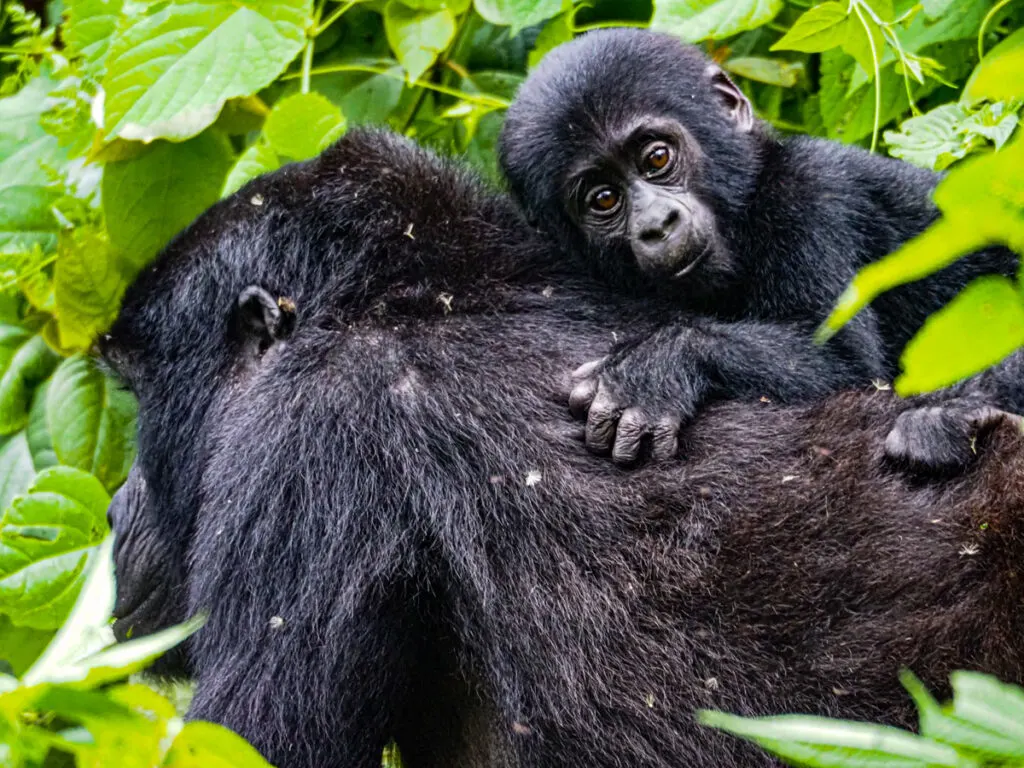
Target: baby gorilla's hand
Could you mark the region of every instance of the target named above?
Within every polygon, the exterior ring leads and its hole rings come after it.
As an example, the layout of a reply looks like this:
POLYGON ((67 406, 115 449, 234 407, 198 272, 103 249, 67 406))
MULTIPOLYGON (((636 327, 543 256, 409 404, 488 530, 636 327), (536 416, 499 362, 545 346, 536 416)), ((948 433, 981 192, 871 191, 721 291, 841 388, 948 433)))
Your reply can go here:
POLYGON ((603 358, 583 364, 572 375, 573 385, 569 399, 570 410, 575 418, 586 421, 585 440, 588 450, 600 455, 611 455, 613 462, 623 465, 632 464, 647 456, 655 460, 669 459, 677 454, 679 432, 683 423, 695 410, 696 403, 669 402, 654 391, 657 387, 657 381, 652 388, 637 376, 628 356, 615 362, 603 358))
POLYGON ((913 471, 937 474, 948 474, 961 471, 973 461, 975 454, 975 440, 1005 421, 1021 427, 1021 417, 992 407, 969 401, 953 400, 941 405, 916 408, 900 414, 885 443, 885 451, 887 458, 913 471))

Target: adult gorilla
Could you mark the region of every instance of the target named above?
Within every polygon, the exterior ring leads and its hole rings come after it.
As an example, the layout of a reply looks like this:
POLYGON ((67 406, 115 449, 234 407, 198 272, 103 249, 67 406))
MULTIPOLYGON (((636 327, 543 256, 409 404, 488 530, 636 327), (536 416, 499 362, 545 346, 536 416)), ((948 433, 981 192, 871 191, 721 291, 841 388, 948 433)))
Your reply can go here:
POLYGON ((1024 635, 1019 574, 1024 551, 1024 464, 1013 429, 996 429, 978 462, 960 479, 942 485, 913 483, 881 467, 882 440, 903 405, 886 393, 841 396, 815 408, 783 408, 759 402, 713 405, 685 434, 685 460, 626 473, 586 452, 566 407, 564 372, 603 351, 614 333, 647 332, 660 307, 627 303, 559 270, 559 255, 522 224, 508 200, 484 191, 462 172, 392 135, 355 132, 317 159, 262 178, 213 208, 177 239, 130 290, 103 353, 140 398, 139 463, 110 510, 118 538, 118 635, 150 632, 201 608, 210 619, 187 648, 197 685, 192 714, 236 729, 278 766, 377 766, 386 740, 396 738, 408 766, 752 766, 772 763, 751 748, 694 724, 694 708, 713 707, 746 714, 800 711, 907 723, 912 713, 895 675, 904 663, 935 685, 954 667, 976 668, 1021 681, 1024 635))

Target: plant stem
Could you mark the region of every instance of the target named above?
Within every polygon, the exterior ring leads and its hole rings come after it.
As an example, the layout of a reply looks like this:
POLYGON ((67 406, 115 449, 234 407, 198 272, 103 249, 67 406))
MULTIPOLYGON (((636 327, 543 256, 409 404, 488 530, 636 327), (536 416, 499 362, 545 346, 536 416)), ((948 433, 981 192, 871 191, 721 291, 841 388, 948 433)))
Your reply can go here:
POLYGON ((337 9, 324 21, 315 28, 312 33, 312 37, 316 37, 323 33, 328 28, 345 14, 349 10, 361 0, 349 0, 349 2, 343 4, 337 9))
POLYGON ((876 151, 880 122, 881 98, 881 83, 878 53, 875 49, 867 21, 863 15, 861 5, 858 1, 854 0, 853 9, 864 30, 867 37, 872 56, 875 85, 875 92, 874 119, 872 133, 872 138, 870 150, 872 153, 876 151))
POLYGON ((984 56, 984 35, 986 34, 988 26, 995 14, 1008 4, 1012 0, 1000 0, 986 15, 983 20, 979 29, 978 38, 978 48, 979 62, 984 56))
MULTIPOLYGON (((471 103, 496 109, 506 109, 509 105, 508 101, 495 96, 483 94, 473 94, 457 89, 439 85, 426 80, 420 79, 410 85, 444 94, 471 103)), ((309 74, 314 75, 328 74, 342 72, 361 72, 381 75, 405 82, 406 78, 402 75, 394 72, 389 67, 355 64, 343 64, 328 66, 312 69, 309 74)), ((281 80, 293 80, 302 76, 302 73, 293 73, 282 76, 281 80)))
POLYGON ((303 52, 300 90, 302 94, 308 94, 310 90, 310 82, 315 40, 321 17, 326 0, 318 0, 311 20, 307 30, 305 46, 303 52))

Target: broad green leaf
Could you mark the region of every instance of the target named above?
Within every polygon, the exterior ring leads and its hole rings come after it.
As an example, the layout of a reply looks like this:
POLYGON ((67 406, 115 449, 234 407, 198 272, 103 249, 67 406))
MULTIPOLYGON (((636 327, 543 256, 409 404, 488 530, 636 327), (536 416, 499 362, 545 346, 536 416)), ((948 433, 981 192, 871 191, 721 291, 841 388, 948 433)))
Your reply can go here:
POLYGON ((58 257, 54 273, 55 315, 58 322, 60 344, 62 348, 87 350, 97 336, 108 328, 115 318, 126 282, 119 269, 117 261, 104 232, 90 227, 79 227, 61 234, 58 246, 58 257))
POLYGON ((82 575, 88 555, 107 533, 106 511, 110 498, 96 479, 88 474, 66 467, 53 467, 40 473, 27 494, 17 497, 8 508, 0 522, 0 612, 7 613, 15 624, 40 629, 52 629, 61 625, 72 606, 82 582, 82 575))
POLYGON ((59 224, 52 211, 52 207, 58 193, 46 187, 21 185, 0 188, 0 252, 10 252, 14 253, 28 251, 38 248, 43 251, 49 251, 55 246, 59 224))
POLYGON ((305 28, 311 13, 311 0, 179 0, 138 21, 120 34, 110 48, 106 75, 103 81, 105 96, 105 125, 107 136, 148 141, 158 138, 184 139, 194 136, 213 123, 226 99, 251 95, 273 82, 301 50, 305 42, 305 28))
POLYGON ((0 99, 0 189, 16 186, 46 186, 50 180, 44 168, 60 166, 66 156, 66 151, 60 147, 56 138, 46 133, 40 123, 40 118, 46 107, 46 96, 56 83, 45 77, 37 77, 29 81, 16 95, 0 99))
POLYGON ((110 490, 116 489, 125 479, 135 454, 135 423, 137 404, 131 394, 118 388, 115 382, 103 374, 90 358, 80 355, 65 360, 54 373, 47 394, 47 421, 55 452, 62 463, 92 473, 110 490))
POLYGON ((992 141, 996 149, 1001 149, 1013 134, 1019 122, 1018 115, 1006 102, 987 103, 977 112, 967 118, 963 123, 963 129, 968 133, 976 134, 992 141))
POLYGON ((82 56, 90 69, 99 70, 103 64, 118 27, 119 19, 125 0, 70 0, 67 4, 67 18, 62 30, 62 36, 71 54, 82 56))
MULTIPOLYGON (((874 86, 864 77, 860 86, 850 87, 860 69, 851 57, 836 48, 821 54, 821 88, 819 102, 821 117, 829 138, 851 143, 870 135, 873 129, 875 113, 875 99, 874 86)), ((879 125, 884 126, 909 108, 904 84, 901 77, 895 75, 890 67, 881 72, 881 113, 879 125)))
POLYGON ((880 27, 866 14, 862 12, 859 16, 855 13, 851 15, 847 23, 847 33, 841 45, 844 51, 855 59, 867 75, 869 80, 873 80, 876 72, 881 70, 884 45, 884 39, 880 27))
POLYGON ((555 16, 562 10, 563 0, 474 0, 474 6, 476 10, 486 21, 499 26, 511 26, 510 34, 515 36, 523 29, 540 23, 555 16))
POLYGON ((25 329, 13 326, 0 326, 0 434, 9 434, 23 428, 28 420, 28 413, 33 391, 37 385, 46 379, 57 364, 58 358, 49 349, 39 335, 25 329))
POLYGON ((60 658, 49 657, 50 647, 41 659, 47 659, 46 664, 36 663, 25 676, 26 681, 35 680, 37 675, 44 675, 43 680, 90 688, 123 679, 143 669, 168 650, 178 645, 201 628, 206 618, 200 616, 183 623, 125 643, 110 645, 95 653, 81 657, 74 654, 60 658))
POLYGON ((717 712, 702 711, 699 715, 702 724, 716 728, 753 742, 787 761, 802 765, 825 766, 848 766, 888 768, 974 768, 975 762, 961 756, 952 748, 892 727, 806 716, 785 716, 758 718, 744 718, 717 712))
POLYGON ((275 170, 280 167, 281 161, 270 147, 262 141, 258 141, 241 154, 225 180, 222 196, 226 197, 232 194, 253 179, 263 174, 275 170))
POLYGON ((946 13, 933 20, 926 13, 916 15, 905 29, 899 30, 899 36, 904 49, 911 52, 916 52, 939 43, 961 40, 969 40, 973 43, 982 21, 990 6, 988 2, 973 0, 969 2, 957 2, 955 12, 946 13))
POLYGON ((961 97, 962 102, 973 103, 985 99, 996 101, 1007 101, 1024 98, 1024 27, 1015 31, 991 50, 978 65, 965 87, 961 97))
POLYGON ((263 129, 264 136, 276 155, 293 160, 304 160, 317 155, 342 135, 346 126, 345 118, 340 109, 318 93, 305 93, 286 97, 276 104, 267 119, 263 129))
POLYGON ((33 463, 26 432, 22 431, 0 439, 0 509, 6 510, 15 497, 27 491, 36 475, 36 469, 33 463))
MULTIPOLYGON (((998 719, 986 718, 984 722, 972 722, 953 715, 954 706, 941 707, 917 678, 905 670, 900 677, 902 683, 913 698, 919 712, 920 730, 921 736, 958 747, 967 754, 979 755, 991 760, 1011 760, 1017 762, 1024 760, 1024 743, 1013 738, 1012 734, 1005 734, 998 729, 998 719)), ((987 697, 985 709, 996 704, 999 693, 987 697)), ((1016 707, 1018 718, 1024 714, 1018 702, 1016 707)), ((1015 711, 1012 706, 1008 711, 1015 711)), ((986 680, 994 682, 990 677, 986 680)))
POLYGON ((810 9, 800 16, 786 34, 773 45, 770 50, 794 50, 804 52, 822 52, 843 44, 850 32, 847 26, 848 13, 846 5, 835 2, 825 2, 810 9))
POLYGON ((790 88, 796 85, 804 71, 804 65, 800 62, 789 62, 779 59, 753 56, 755 57, 737 57, 728 59, 723 66, 731 73, 755 81, 786 88, 790 88))
MULTIPOLYGON (((402 68, 397 64, 385 74, 375 74, 362 78, 339 94, 337 100, 350 124, 372 124, 383 123, 398 105, 403 91, 402 68)), ((316 87, 318 78, 314 78, 314 87, 316 87)))
POLYGON ((951 682, 954 694, 952 713, 961 719, 1000 734, 1006 739, 1013 742, 1003 754, 1019 759, 1024 756, 1024 690, 1017 686, 1003 683, 991 676, 969 671, 956 671, 951 674, 951 682))
MULTIPOLYGON (((979 249, 990 243, 987 233, 964 222, 954 222, 948 219, 942 219, 892 254, 862 269, 839 298, 832 312, 818 332, 818 340, 823 341, 844 325, 877 296, 885 291, 902 284, 920 279, 950 264, 962 255, 979 249)), ((987 218, 983 210, 976 212, 983 222, 987 218)))
POLYGON ((960 134, 960 128, 967 115, 966 110, 955 102, 941 106, 925 114, 906 120, 900 127, 900 132, 890 131, 884 133, 884 139, 889 145, 889 154, 928 169, 941 170, 956 160, 964 157, 973 148, 972 144, 963 140, 960 134))
POLYGON ((929 317, 922 328, 907 345, 901 357, 902 374, 895 381, 896 391, 903 397, 942 388, 972 375, 998 362, 1024 344, 1024 303, 1013 282, 1003 276, 976 279, 947 305, 929 317))
POLYGON ((415 82, 432 66, 438 55, 446 49, 455 34, 455 16, 449 11, 444 9, 436 11, 419 11, 411 9, 399 0, 389 0, 384 12, 385 31, 389 44, 405 70, 408 82, 415 82))
MULTIPOLYGON (((47 380, 37 387, 32 402, 29 413, 29 418, 25 430, 26 445, 30 455, 32 465, 37 472, 60 463, 54 451, 46 416, 47 393, 51 382, 47 380)), ((2 508, 6 508, 5 502, 2 508)))
POLYGON ((22 675, 39 656, 54 635, 52 631, 15 626, 6 616, 0 616, 0 661, 8 663, 15 675, 22 675))
POLYGON ((743 31, 756 28, 772 20, 784 7, 784 0, 657 0, 650 28, 676 35, 690 42, 696 42, 710 38, 721 39, 743 31))
POLYGON ((225 138, 212 132, 207 132, 185 143, 156 142, 140 157, 107 165, 104 172, 102 191, 109 239, 122 260, 124 272, 131 274, 145 266, 170 239, 218 199, 233 161, 231 149, 225 138))
POLYGON ((65 681, 69 679, 81 681, 86 675, 80 670, 67 670, 69 666, 109 644, 109 620, 115 603, 116 587, 114 575, 113 552, 114 536, 110 533, 90 553, 81 589, 66 621, 61 625, 54 638, 40 657, 25 674, 22 679, 25 686, 65 681))
POLYGON ((936 19, 944 15, 953 5, 957 3, 957 0, 922 0, 921 4, 925 15, 929 19, 936 19))
POLYGON ((530 52, 528 58, 528 64, 531 69, 537 65, 547 52, 573 39, 572 22, 572 12, 566 12, 553 18, 548 21, 538 35, 533 48, 530 52))
POLYGON ((253 747, 241 737, 220 725, 208 722, 188 722, 174 740, 163 764, 164 768, 272 768, 253 747))

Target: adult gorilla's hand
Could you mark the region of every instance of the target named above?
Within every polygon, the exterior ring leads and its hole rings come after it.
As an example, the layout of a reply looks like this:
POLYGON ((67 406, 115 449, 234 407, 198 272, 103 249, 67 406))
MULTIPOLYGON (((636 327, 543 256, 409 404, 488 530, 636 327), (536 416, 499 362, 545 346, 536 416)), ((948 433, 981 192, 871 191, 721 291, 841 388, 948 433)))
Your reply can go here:
POLYGON ((630 355, 603 358, 585 363, 572 373, 573 386, 569 398, 570 409, 574 417, 586 421, 585 440, 588 450, 601 455, 610 455, 616 464, 629 465, 647 457, 657 460, 672 459, 677 453, 679 432, 684 422, 693 416, 699 405, 696 388, 690 390, 695 395, 691 398, 680 392, 672 399, 664 397, 664 381, 647 382, 642 374, 644 368, 630 355))
POLYGON ((900 414, 885 441, 885 454, 889 460, 912 471, 930 474, 952 474, 963 470, 974 460, 976 453, 976 441, 1005 421, 1021 427, 1024 422, 1020 416, 987 405, 971 398, 959 398, 933 405, 911 409, 900 414))

